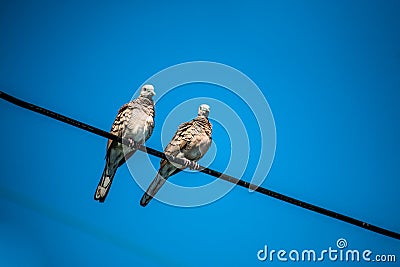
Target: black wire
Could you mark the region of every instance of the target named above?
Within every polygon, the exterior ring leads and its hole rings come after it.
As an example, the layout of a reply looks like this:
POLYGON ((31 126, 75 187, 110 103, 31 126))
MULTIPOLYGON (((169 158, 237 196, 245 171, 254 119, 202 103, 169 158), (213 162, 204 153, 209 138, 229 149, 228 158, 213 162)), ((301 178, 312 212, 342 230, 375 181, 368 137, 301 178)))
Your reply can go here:
MULTIPOLYGON (((293 198, 279 193, 250 183, 208 168, 200 166, 200 172, 207 174, 255 191, 291 204, 340 220, 368 230, 390 237, 400 240, 400 234, 353 218, 327 209, 293 198)), ((128 145, 129 145, 129 140, 122 138, 100 129, 65 116, 27 102, 23 101, 1 91, 0 92, 0 97, 9 102, 21 107, 35 112, 68 124, 103 137, 128 145)), ((169 160, 178 164, 185 164, 182 159, 169 156, 168 157, 163 153, 154 149, 141 145, 136 145, 137 149, 157 157, 169 160)))

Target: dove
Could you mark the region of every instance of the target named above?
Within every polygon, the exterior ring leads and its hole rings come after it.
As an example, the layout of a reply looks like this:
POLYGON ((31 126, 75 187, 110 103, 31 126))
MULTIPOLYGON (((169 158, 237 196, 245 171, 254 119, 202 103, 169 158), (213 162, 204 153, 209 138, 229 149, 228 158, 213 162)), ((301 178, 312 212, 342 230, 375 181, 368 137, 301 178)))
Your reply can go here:
POLYGON ((132 146, 124 146, 120 143, 109 139, 107 144, 106 157, 106 164, 100 180, 94 195, 94 199, 100 202, 104 202, 109 190, 118 167, 125 163, 136 151, 133 144, 143 144, 152 134, 154 127, 154 120, 155 114, 153 98, 155 95, 154 86, 147 84, 142 87, 138 98, 131 101, 120 108, 116 117, 112 125, 110 133, 129 140, 132 146), (124 155, 124 149, 128 152, 124 155))
POLYGON ((191 121, 183 123, 179 126, 174 136, 165 149, 164 152, 167 156, 173 156, 183 159, 185 163, 182 167, 176 163, 172 163, 165 159, 161 159, 159 169, 157 174, 144 194, 140 202, 141 206, 145 207, 160 189, 168 178, 173 175, 188 167, 192 169, 200 169, 197 161, 203 157, 210 147, 212 140, 212 124, 209 122, 208 117, 210 111, 210 107, 205 104, 199 105, 198 116, 191 121))

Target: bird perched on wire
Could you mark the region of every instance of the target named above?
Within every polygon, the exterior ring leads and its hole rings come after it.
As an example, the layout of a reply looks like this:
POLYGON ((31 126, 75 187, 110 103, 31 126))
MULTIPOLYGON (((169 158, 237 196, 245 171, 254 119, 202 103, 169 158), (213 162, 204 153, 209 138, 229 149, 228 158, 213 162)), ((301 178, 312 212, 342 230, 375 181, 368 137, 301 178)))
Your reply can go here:
MULTIPOLYGON (((120 108, 112 126, 110 133, 129 140, 133 144, 143 144, 151 135, 153 131, 155 114, 153 96, 155 96, 154 86, 147 84, 141 88, 139 97, 124 105, 120 108)), ((106 157, 106 164, 102 176, 95 192, 94 199, 100 202, 104 202, 108 193, 117 169, 136 152, 136 149, 132 146, 127 147, 118 142, 109 139, 107 144, 106 157), (126 153, 124 155, 124 148, 126 153)))
POLYGON ((175 163, 172 163, 165 159, 160 160, 160 167, 156 176, 144 194, 140 202, 141 206, 145 207, 160 189, 168 178, 173 175, 188 167, 192 169, 199 169, 199 164, 196 162, 203 157, 210 147, 212 140, 212 125, 208 119, 210 109, 209 105, 203 104, 199 106, 198 112, 198 116, 191 121, 187 122, 181 124, 170 142, 165 149, 164 152, 167 156, 173 156, 184 160, 185 164, 181 166, 175 163))

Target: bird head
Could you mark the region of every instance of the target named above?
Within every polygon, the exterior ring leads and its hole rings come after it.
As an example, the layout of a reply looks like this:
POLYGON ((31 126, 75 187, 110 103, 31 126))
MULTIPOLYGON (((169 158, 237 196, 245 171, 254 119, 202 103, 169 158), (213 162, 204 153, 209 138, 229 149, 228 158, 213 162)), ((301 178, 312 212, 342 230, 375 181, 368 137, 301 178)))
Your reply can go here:
POLYGON ((207 117, 209 116, 210 108, 207 104, 202 104, 201 106, 200 104, 198 111, 198 115, 201 116, 207 117))
POLYGON ((141 97, 145 97, 149 99, 152 99, 153 96, 157 94, 155 93, 154 89, 154 86, 149 84, 144 85, 141 89, 140 94, 141 97))

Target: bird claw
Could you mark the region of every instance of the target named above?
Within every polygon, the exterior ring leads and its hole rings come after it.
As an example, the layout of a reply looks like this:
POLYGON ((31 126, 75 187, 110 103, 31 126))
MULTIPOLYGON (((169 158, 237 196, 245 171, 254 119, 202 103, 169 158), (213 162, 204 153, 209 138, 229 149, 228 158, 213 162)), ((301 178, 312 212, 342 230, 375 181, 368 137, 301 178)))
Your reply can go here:
POLYGON ((183 158, 184 163, 183 167, 186 168, 190 165, 190 160, 189 160, 185 158, 183 158))
POLYGON ((190 167, 191 170, 199 170, 200 166, 197 162, 193 161, 193 163, 190 167))
POLYGON ((131 138, 128 138, 129 144, 128 143, 129 148, 133 149, 137 149, 138 148, 138 144, 131 138))
POLYGON ((191 161, 187 159, 184 159, 184 167, 186 168, 188 167, 192 170, 198 170, 199 168, 199 164, 195 161, 191 161))
POLYGON ((192 161, 185 158, 182 158, 183 162, 182 170, 183 169, 190 167, 189 168, 189 169, 194 170, 199 170, 200 166, 196 161, 192 161))

